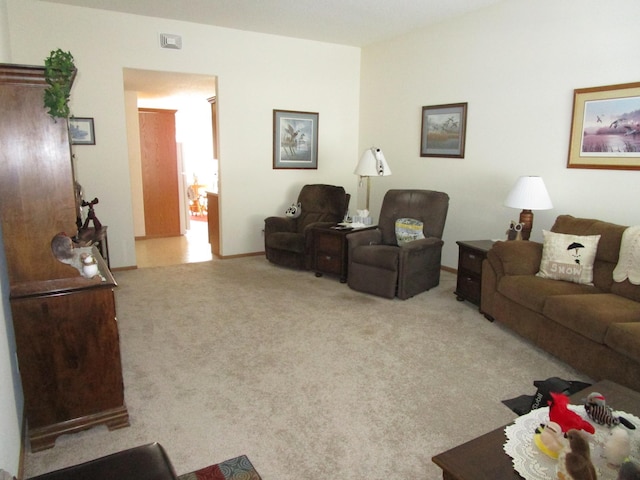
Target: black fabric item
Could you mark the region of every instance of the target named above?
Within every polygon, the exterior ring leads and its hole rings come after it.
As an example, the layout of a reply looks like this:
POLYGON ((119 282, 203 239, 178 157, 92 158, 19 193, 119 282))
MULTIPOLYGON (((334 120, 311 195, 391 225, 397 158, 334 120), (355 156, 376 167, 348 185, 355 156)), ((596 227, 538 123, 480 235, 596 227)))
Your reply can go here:
POLYGON ((35 477, 30 480, 177 480, 178 478, 164 449, 159 443, 152 443, 119 452, 80 464, 35 477))
POLYGON ((538 388, 536 392, 533 396, 529 395, 524 395, 511 399, 502 401, 506 406, 519 415, 523 415, 538 408, 547 406, 551 397, 550 392, 565 394, 569 396, 591 386, 591 384, 579 381, 566 380, 556 377, 551 377, 545 380, 534 381, 533 385, 538 388))

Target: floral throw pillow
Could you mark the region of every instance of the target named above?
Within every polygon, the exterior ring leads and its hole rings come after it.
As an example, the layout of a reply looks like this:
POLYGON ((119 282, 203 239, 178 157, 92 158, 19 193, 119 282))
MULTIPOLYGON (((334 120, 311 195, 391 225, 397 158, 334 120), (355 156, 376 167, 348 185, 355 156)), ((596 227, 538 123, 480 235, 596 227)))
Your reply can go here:
POLYGON ((542 258, 538 276, 556 280, 562 280, 582 284, 593 285, 593 266, 599 241, 601 235, 580 236, 576 235, 556 233, 543 230, 544 240, 542 258))

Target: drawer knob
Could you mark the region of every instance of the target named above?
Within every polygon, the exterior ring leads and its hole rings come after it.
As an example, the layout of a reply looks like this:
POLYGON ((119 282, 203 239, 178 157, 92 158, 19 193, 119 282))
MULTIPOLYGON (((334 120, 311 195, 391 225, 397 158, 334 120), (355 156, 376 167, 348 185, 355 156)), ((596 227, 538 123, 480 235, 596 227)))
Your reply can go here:
POLYGON ((468 255, 470 259, 475 259, 476 257, 476 255, 472 254, 470 254, 468 255))

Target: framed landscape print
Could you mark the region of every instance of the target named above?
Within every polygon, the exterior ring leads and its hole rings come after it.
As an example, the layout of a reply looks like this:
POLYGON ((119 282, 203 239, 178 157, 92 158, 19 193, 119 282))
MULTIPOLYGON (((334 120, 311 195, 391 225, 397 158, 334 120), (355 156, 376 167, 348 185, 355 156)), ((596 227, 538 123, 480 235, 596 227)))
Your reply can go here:
POLYGON ((420 157, 441 157, 464 158, 466 129, 467 103, 450 104, 422 107, 422 123, 420 157))
POLYGON ((71 117, 69 120, 69 133, 72 146, 73 145, 95 145, 94 120, 93 118, 89 118, 71 117))
POLYGON ((579 89, 574 90, 573 114, 567 168, 573 168, 640 170, 640 83, 625 84, 579 89))
POLYGON ((71 117, 69 120, 69 136, 71 139, 71 145, 96 145, 96 137, 93 128, 93 118, 87 118, 71 117))
POLYGON ((319 113, 281 110, 273 110, 273 169, 317 169, 318 163, 318 123, 319 113))

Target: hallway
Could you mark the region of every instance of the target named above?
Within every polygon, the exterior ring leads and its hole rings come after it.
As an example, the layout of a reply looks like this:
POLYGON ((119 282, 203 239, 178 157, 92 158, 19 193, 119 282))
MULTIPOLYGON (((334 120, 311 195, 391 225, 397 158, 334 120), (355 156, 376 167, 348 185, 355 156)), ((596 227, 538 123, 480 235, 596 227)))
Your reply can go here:
POLYGON ((191 220, 190 224, 191 228, 183 236, 151 239, 136 240, 135 244, 137 263, 137 268, 144 268, 173 265, 178 264, 202 262, 212 260, 211 246, 208 242, 208 227, 207 222, 191 220))

